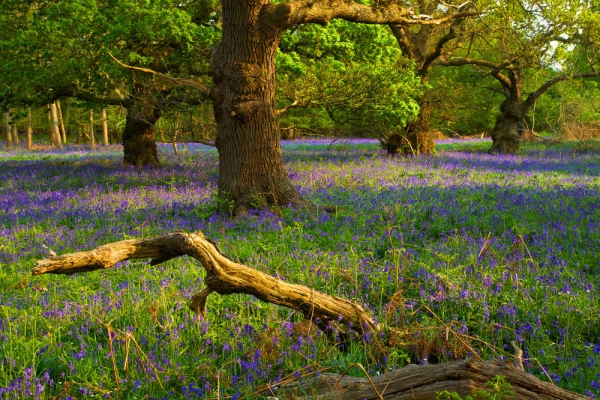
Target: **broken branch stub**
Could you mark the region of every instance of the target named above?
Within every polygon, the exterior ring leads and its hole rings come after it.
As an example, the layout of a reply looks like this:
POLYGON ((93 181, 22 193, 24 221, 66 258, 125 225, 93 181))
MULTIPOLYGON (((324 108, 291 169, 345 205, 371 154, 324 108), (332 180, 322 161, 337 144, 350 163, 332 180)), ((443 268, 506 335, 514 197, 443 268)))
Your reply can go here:
POLYGON ((151 266, 177 257, 187 255, 198 260, 207 272, 205 283, 207 288, 193 297, 190 307, 198 313, 203 313, 206 299, 212 291, 222 294, 243 293, 252 295, 263 301, 288 307, 301 312, 306 318, 313 319, 318 318, 324 326, 330 321, 338 321, 342 323, 351 324, 354 329, 360 332, 379 330, 378 326, 371 315, 358 304, 339 297, 331 296, 302 285, 288 283, 250 267, 234 262, 223 255, 215 245, 200 232, 189 233, 179 231, 151 238, 126 240, 107 244, 90 251, 62 255, 37 261, 32 271, 34 276, 47 273, 58 274, 70 274, 114 267, 118 262, 135 259, 152 259, 151 266))

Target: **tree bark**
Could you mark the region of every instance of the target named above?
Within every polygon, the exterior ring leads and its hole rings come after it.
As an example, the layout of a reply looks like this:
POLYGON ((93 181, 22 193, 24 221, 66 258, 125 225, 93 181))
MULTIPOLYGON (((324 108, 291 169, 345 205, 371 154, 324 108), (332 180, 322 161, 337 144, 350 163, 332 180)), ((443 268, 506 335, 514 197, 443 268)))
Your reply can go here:
POLYGON ((107 113, 106 108, 102 108, 102 118, 103 138, 103 144, 104 146, 108 146, 109 142, 108 131, 108 126, 107 113))
POLYGON ((7 150, 13 150, 13 144, 11 126, 10 124, 11 120, 10 114, 7 112, 4 114, 5 118, 5 129, 4 129, 6 137, 7 144, 6 147, 7 150))
POLYGON ((506 382, 512 386, 513 398, 521 400, 541 399, 554 400, 582 400, 588 397, 562 389, 549 382, 545 382, 518 369, 510 363, 498 360, 492 360, 485 362, 469 360, 462 360, 448 363, 432 365, 409 365, 405 368, 369 378, 361 378, 331 374, 323 374, 313 379, 285 385, 273 393, 268 393, 281 398, 308 399, 379 400, 383 399, 406 400, 435 400, 439 392, 446 391, 458 393, 462 398, 473 395, 475 391, 484 390, 491 394, 491 388, 484 385, 497 376, 503 376, 506 382))
POLYGON ((93 113, 93 109, 90 109, 89 115, 90 131, 90 149, 92 149, 92 151, 95 147, 95 139, 94 124, 93 113))
POLYGON ((60 104, 60 101, 57 100, 56 103, 58 119, 60 124, 60 131, 62 135, 62 143, 65 144, 67 143, 67 134, 65 128, 62 112, 60 104))
POLYGON ((32 127, 31 116, 31 112, 28 108, 28 113, 26 123, 26 128, 27 146, 27 150, 30 151, 32 150, 32 127))
POLYGON ((52 125, 52 129, 54 140, 54 142, 59 149, 63 148, 61 140, 61 136, 60 134, 58 121, 56 104, 52 103, 50 108, 51 114, 52 125))
POLYGON ((217 130, 216 146, 219 153, 219 170, 218 193, 220 213, 243 214, 250 208, 258 208, 271 205, 282 206, 291 203, 302 203, 301 196, 290 182, 283 163, 279 137, 279 124, 275 98, 276 84, 275 57, 279 41, 285 29, 259 24, 261 9, 270 1, 241 2, 234 0, 224 0, 222 4, 223 30, 221 43, 211 58, 214 86, 211 91, 217 130))
POLYGON ((16 121, 13 125, 12 123, 12 131, 13 141, 15 145, 15 146, 19 144, 19 127, 18 129, 17 124, 16 121))
POLYGON ((205 238, 201 232, 189 233, 179 231, 147 239, 126 240, 101 246, 91 251, 63 255, 37 261, 32 273, 36 275, 47 273, 66 274, 111 268, 121 261, 133 259, 141 259, 152 258, 151 265, 155 265, 180 256, 187 255, 200 261, 207 273, 204 282, 208 288, 193 297, 190 306, 195 312, 203 314, 206 297, 213 291, 221 294, 244 293, 252 295, 266 302, 285 306, 301 312, 307 319, 316 320, 325 327, 328 323, 352 324, 355 329, 361 332, 378 330, 378 326, 369 313, 358 304, 314 290, 302 285, 290 284, 252 268, 234 262, 224 256, 212 242, 205 238))
POLYGON ((501 107, 501 113, 497 118, 494 127, 491 132, 491 137, 493 141, 492 147, 487 151, 493 153, 516 154, 520 146, 520 137, 518 129, 518 125, 523 119, 526 114, 526 111, 521 103, 520 98, 514 98, 511 96, 504 101, 501 107))
POLYGON ((122 137, 123 137, 124 154, 123 165, 128 166, 134 166, 140 168, 147 165, 158 167, 161 166, 158 155, 156 143, 155 125, 161 115, 161 110, 148 105, 146 106, 135 103, 127 109, 127 114, 125 126, 122 137))
POLYGON ((51 106, 49 103, 47 106, 48 111, 47 112, 48 120, 50 127, 50 134, 51 132, 50 138, 51 146, 56 146, 55 135, 52 119, 51 110, 51 106))

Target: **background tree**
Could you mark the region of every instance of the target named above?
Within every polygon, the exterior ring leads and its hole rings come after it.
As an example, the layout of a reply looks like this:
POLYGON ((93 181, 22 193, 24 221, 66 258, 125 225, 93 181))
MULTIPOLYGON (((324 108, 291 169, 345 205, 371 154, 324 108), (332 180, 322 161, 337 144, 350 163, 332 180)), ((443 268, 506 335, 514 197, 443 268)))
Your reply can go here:
POLYGON ((333 20, 325 26, 310 24, 295 27, 284 34, 280 43, 277 58, 277 97, 282 127, 282 137, 299 128, 305 132, 335 133, 335 135, 365 136, 374 137, 383 132, 398 131, 404 128, 408 122, 416 117, 418 106, 416 100, 422 93, 422 87, 411 62, 402 56, 394 38, 384 25, 355 24, 342 20, 333 20))
MULTIPOLYGON (((458 11, 462 11, 463 17, 451 19, 442 24, 434 25, 420 25, 390 24, 389 26, 403 54, 415 62, 416 72, 424 84, 428 84, 430 71, 446 59, 451 58, 455 50, 459 48, 465 39, 473 24, 472 19, 480 13, 482 2, 465 2, 457 6, 439 2, 418 0, 411 3, 416 13, 442 18, 458 11)), ((432 104, 435 100, 428 91, 420 98, 418 116, 408 127, 406 135, 415 136, 430 130, 430 116, 432 104)))
POLYGON ((285 171, 281 155, 278 114, 276 100, 276 52, 283 34, 292 27, 310 23, 325 24, 335 18, 371 24, 410 23, 439 24, 456 16, 450 16, 443 20, 434 20, 414 15, 409 9, 394 2, 378 3, 370 6, 351 1, 315 1, 297 0, 278 4, 265 0, 251 2, 222 0, 223 33, 221 42, 213 54, 211 61, 214 87, 206 90, 213 102, 217 127, 217 148, 219 152, 219 197, 221 211, 232 211, 236 214, 243 213, 249 208, 268 205, 303 204, 302 198, 292 185, 285 171))
POLYGON ((514 153, 518 151, 520 138, 518 125, 522 122, 539 97, 555 84, 562 81, 598 76, 600 72, 595 69, 598 59, 590 60, 587 66, 578 66, 568 62, 569 49, 575 45, 587 47, 595 44, 593 24, 587 24, 588 29, 584 29, 590 11, 587 2, 574 1, 532 2, 511 1, 498 3, 494 8, 489 8, 480 25, 480 31, 473 35, 473 39, 464 45, 460 53, 451 58, 446 57, 438 64, 448 66, 474 65, 482 74, 492 76, 501 86, 489 88, 501 94, 505 97, 491 133, 493 143, 490 152, 514 153), (535 74, 545 77, 538 86, 527 91, 525 84, 535 74))
POLYGON ((156 148, 154 126, 166 108, 181 101, 200 102, 197 93, 170 87, 146 74, 121 68, 110 58, 108 51, 131 64, 151 67, 157 70, 199 79, 206 79, 209 49, 218 37, 219 29, 216 23, 216 2, 207 0, 190 1, 183 3, 174 1, 162 2, 83 0, 60 2, 45 1, 30 3, 9 0, 3 3, 3 19, 11 20, 21 28, 3 38, 2 48, 10 62, 2 66, 2 79, 6 84, 0 93, 5 104, 26 105, 43 105, 59 98, 75 97, 95 104, 123 106, 128 110, 123 133, 124 153, 124 165, 159 165, 156 148))

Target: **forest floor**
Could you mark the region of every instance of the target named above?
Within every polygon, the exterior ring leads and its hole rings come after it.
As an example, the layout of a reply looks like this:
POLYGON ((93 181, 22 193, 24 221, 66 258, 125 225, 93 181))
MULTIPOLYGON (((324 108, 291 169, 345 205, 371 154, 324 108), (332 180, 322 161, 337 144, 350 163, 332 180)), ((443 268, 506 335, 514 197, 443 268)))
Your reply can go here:
POLYGON ((596 141, 556 144, 528 143, 519 156, 486 155, 489 140, 439 140, 433 157, 386 157, 375 140, 322 140, 282 141, 284 159, 293 183, 317 210, 283 208, 282 213, 263 210, 234 220, 216 215, 217 150, 201 145, 189 145, 176 156, 171 145, 160 145, 159 153, 165 168, 137 170, 121 167, 121 146, 98 147, 94 152, 81 147, 0 153, 0 398, 169 398, 254 398, 261 385, 311 377, 323 371, 361 376, 378 374, 413 363, 436 363, 478 355, 484 359, 513 356, 512 340, 524 351, 524 370, 560 386, 593 397, 600 395, 600 152, 596 141), (239 294, 208 297, 208 320, 200 320, 186 307, 190 297, 203 288, 204 271, 191 258, 178 258, 153 267, 146 261, 126 262, 111 270, 68 276, 30 276, 34 261, 46 257, 44 245, 59 254, 93 248, 112 241, 156 235, 176 230, 201 231, 232 259, 275 276, 363 304, 384 326, 396 328, 346 345, 346 351, 338 350, 335 327, 329 336, 291 311, 239 294))

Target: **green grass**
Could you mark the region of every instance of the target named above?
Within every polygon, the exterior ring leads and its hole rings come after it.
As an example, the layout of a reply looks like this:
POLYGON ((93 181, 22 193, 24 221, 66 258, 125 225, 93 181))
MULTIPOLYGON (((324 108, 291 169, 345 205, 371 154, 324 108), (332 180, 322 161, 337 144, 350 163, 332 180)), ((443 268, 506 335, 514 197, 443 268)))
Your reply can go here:
POLYGON ((215 216, 216 151, 189 145, 189 153, 176 156, 169 147, 160 148, 165 169, 141 171, 121 169, 117 146, 100 152, 11 153, 0 160, 0 382, 7 398, 35 398, 35 384, 44 386, 38 398, 98 398, 201 398, 213 398, 240 395, 253 399, 258 386, 319 371, 364 375, 355 363, 364 364, 369 374, 382 373, 410 362, 441 362, 480 354, 481 358, 512 357, 509 342, 515 339, 527 354, 526 370, 546 380, 546 372, 561 386, 582 393, 598 394, 600 341, 599 306, 597 295, 600 236, 600 210, 598 205, 600 158, 597 152, 571 153, 569 145, 543 150, 527 145, 520 156, 489 156, 483 153, 490 143, 451 143, 440 145, 436 157, 386 159, 376 143, 336 143, 312 141, 284 143, 284 155, 292 181, 310 202, 335 209, 331 212, 284 209, 282 217, 264 210, 235 221, 215 216), (203 288, 204 271, 193 259, 179 258, 154 267, 147 262, 127 262, 115 269, 71 276, 29 276, 43 243, 60 254, 92 248, 111 241, 162 234, 176 229, 204 231, 232 259, 276 276, 361 303, 388 329, 366 341, 352 340, 342 352, 336 342, 337 327, 325 334, 289 310, 239 294, 208 297, 208 321, 199 321, 187 307, 188 298, 203 288))

